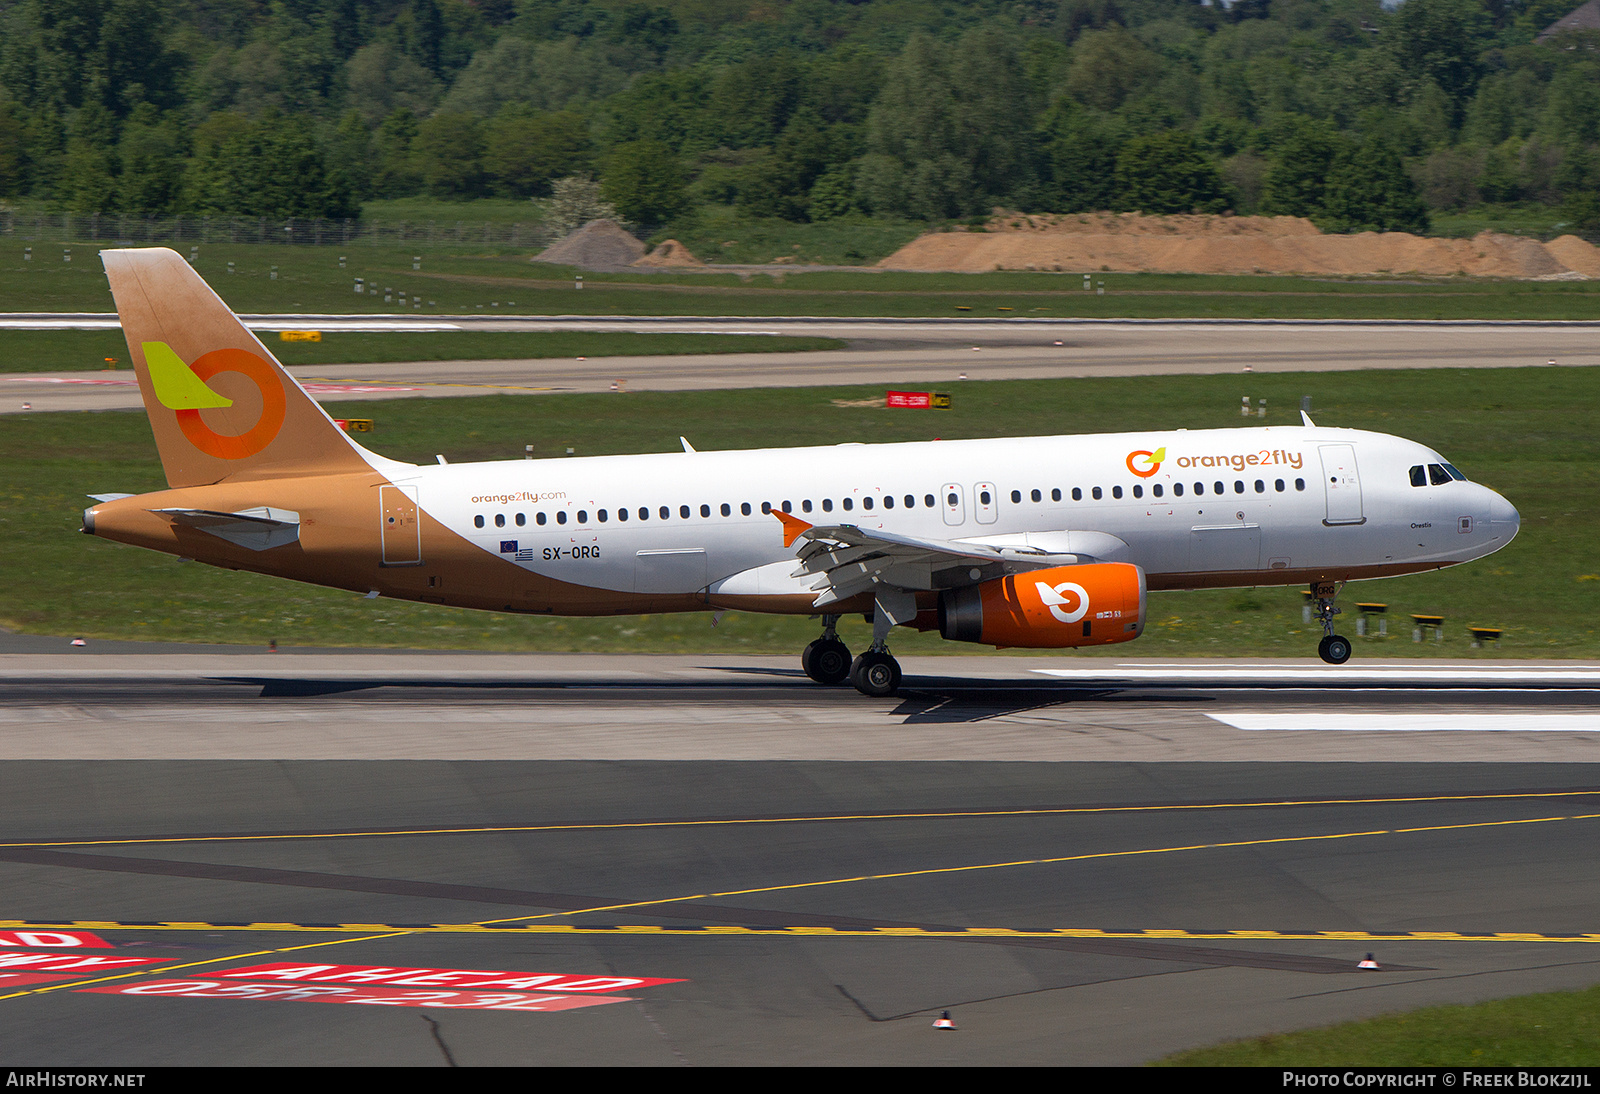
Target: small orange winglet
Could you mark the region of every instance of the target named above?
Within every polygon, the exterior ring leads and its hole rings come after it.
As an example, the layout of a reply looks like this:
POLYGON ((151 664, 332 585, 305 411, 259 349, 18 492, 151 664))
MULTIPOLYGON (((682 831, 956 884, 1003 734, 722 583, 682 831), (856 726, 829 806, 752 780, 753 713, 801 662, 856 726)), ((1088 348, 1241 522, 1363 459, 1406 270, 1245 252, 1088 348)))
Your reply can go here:
POLYGON ((784 538, 783 547, 788 548, 804 532, 810 529, 813 525, 778 509, 772 509, 772 515, 778 518, 782 525, 784 538))

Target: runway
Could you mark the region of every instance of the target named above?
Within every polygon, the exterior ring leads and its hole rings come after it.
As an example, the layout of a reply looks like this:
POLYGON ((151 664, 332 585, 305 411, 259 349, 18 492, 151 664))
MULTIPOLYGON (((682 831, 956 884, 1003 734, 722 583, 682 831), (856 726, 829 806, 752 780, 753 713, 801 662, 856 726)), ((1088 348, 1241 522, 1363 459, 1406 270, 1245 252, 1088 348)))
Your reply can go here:
POLYGON ((10 1061, 29 1064, 284 1063, 409 1065, 823 1063, 1136 1063, 1194 1045, 1423 1005, 1589 985, 1599 977, 1600 664, 1503 662, 1208 663, 1061 657, 907 657, 904 694, 882 701, 805 682, 789 659, 172 650, 95 643, 77 651, 12 636, 0 654, 0 917, 0 984, 10 1061), (1328 713, 1379 716, 1355 730, 1314 726, 1328 713), (110 947, 46 947, 51 933, 102 938, 110 947), (79 964, 87 955, 149 964, 79 964), (947 1009, 958 1029, 932 1028, 947 1009), (1354 968, 1371 951, 1380 970, 1354 968))
MULTIPOLYGON (((1008 320, 894 320, 558 317, 543 319, 500 317, 471 325, 471 329, 661 331, 814 335, 845 339, 851 349, 818 352, 328 365, 290 369, 320 401, 395 398, 609 391, 619 379, 629 391, 646 391, 880 384, 945 389, 962 381, 1259 372, 1319 372, 1357 369, 1502 367, 1600 364, 1595 323, 1257 322, 1117 322, 1008 320)), ((0 413, 20 413, 25 402, 35 411, 131 409, 140 405, 131 371, 0 374, 0 413)), ((257 317, 260 330, 335 326, 327 316, 257 317)), ((342 317, 336 321, 373 323, 374 317, 342 317)))

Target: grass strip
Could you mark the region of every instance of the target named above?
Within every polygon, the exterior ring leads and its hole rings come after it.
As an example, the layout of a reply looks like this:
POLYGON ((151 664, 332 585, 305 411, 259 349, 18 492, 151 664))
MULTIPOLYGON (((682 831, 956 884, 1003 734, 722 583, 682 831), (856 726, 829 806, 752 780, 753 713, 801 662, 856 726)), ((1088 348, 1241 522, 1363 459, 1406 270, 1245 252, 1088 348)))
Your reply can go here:
MULTIPOLYGON (((321 342, 285 342, 268 331, 259 335, 279 360, 287 366, 457 360, 486 360, 819 351, 843 348, 847 343, 836 339, 761 335, 608 332, 323 332, 321 342)), ((0 373, 37 372, 129 368, 128 351, 121 331, 48 331, 0 330, 0 373)))
POLYGON ((1468 1005, 1441 1006, 1343 1024, 1324 1029, 1274 1035, 1175 1054, 1156 1062, 1156 1066, 1303 1067, 1593 1067, 1600 1054, 1600 986, 1583 991, 1532 995, 1468 1005))

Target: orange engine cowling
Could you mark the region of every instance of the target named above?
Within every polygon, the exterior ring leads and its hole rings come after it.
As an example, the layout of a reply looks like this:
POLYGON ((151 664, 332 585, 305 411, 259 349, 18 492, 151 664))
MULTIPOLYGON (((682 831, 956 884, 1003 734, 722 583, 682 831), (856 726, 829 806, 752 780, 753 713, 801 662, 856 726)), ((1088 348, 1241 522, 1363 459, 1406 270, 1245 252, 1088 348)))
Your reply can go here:
POLYGON ((1066 648, 1128 641, 1141 635, 1145 619, 1145 581, 1142 569, 1127 563, 1101 563, 1060 567, 1017 574, 941 593, 939 604, 939 629, 946 639, 1023 648, 1066 648))

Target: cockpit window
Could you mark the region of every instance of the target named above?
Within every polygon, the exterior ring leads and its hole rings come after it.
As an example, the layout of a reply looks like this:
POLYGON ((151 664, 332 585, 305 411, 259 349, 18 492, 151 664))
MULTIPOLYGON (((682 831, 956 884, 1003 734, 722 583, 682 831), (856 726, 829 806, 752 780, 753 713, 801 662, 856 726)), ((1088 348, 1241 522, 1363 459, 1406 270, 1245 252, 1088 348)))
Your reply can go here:
POLYGON ((1452 477, 1442 464, 1429 464, 1428 467, 1431 483, 1434 485, 1441 485, 1451 481, 1452 477))
POLYGON ((1447 463, 1443 465, 1454 480, 1467 482, 1466 476, 1451 464, 1447 463))
POLYGON ((1422 487, 1427 485, 1427 480, 1424 465, 1414 465, 1409 470, 1410 485, 1414 487, 1422 487))

